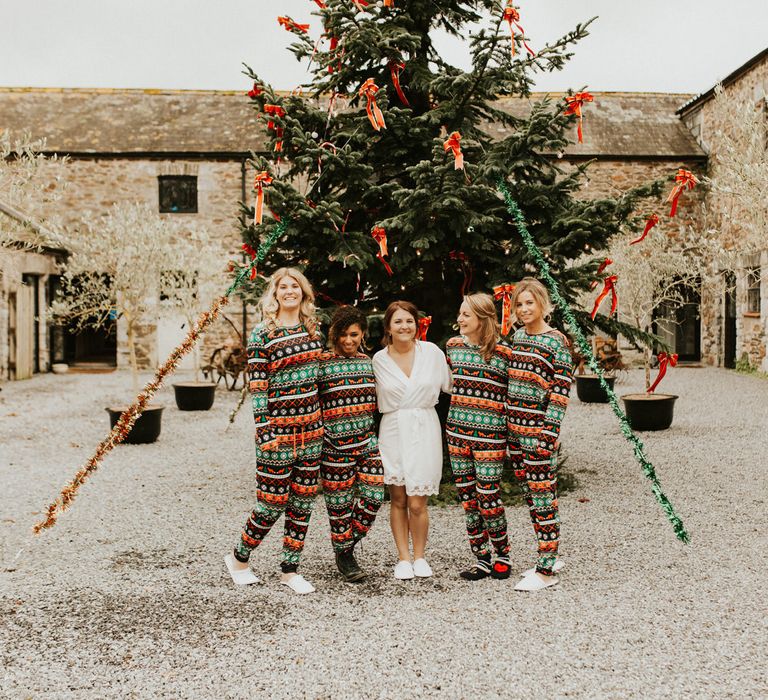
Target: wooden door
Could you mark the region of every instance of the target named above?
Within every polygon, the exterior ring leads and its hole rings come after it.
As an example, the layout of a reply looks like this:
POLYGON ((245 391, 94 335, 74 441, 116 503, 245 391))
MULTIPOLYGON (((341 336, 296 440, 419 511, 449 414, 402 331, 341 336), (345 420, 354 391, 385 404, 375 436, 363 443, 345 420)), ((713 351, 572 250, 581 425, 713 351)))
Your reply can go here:
POLYGON ((11 307, 11 349, 15 354, 14 362, 15 366, 15 380, 24 379, 32 377, 34 369, 35 339, 35 308, 34 287, 23 285, 16 290, 15 309, 11 307))
POLYGON ((735 274, 730 272, 725 275, 725 282, 723 342, 723 366, 727 368, 734 368, 736 364, 737 317, 736 310, 736 281, 735 274))

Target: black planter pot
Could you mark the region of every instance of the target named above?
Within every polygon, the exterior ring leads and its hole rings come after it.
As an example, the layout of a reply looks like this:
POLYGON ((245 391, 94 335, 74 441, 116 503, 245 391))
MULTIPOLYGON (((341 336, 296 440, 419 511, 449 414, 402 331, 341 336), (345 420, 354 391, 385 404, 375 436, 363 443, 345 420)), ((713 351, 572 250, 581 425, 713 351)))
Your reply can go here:
POLYGON ((213 406, 215 394, 216 385, 210 382, 184 382, 173 384, 176 403, 179 410, 186 411, 201 411, 208 410, 213 406))
MULTIPOLYGON (((608 403, 609 399, 607 394, 600 384, 599 377, 593 374, 575 375, 577 397, 581 402, 588 403, 608 403)), ((615 376, 605 376, 605 381, 613 391, 615 379, 615 376)))
MULTIPOLYGON (((155 442, 159 436, 161 431, 161 418, 164 407, 149 407, 144 410, 135 423, 131 431, 123 442, 130 444, 145 444, 155 442)), ((106 408, 110 416, 110 424, 113 428, 117 423, 121 415, 127 407, 120 408, 106 408)))
POLYGON ((678 397, 674 395, 637 393, 639 394, 628 394, 621 397, 624 402, 627 418, 633 430, 648 431, 665 430, 672 424, 673 418, 674 404, 678 397))

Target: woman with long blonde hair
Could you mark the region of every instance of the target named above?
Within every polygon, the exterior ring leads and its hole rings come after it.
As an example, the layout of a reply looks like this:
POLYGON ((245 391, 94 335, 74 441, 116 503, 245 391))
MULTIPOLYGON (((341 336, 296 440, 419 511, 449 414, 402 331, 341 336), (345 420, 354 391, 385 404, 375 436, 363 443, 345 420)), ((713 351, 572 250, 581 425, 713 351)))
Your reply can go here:
POLYGON ((489 294, 477 293, 465 296, 457 317, 460 335, 449 340, 446 347, 447 360, 452 373, 453 387, 446 429, 446 434, 452 470, 459 497, 465 512, 467 533, 475 562, 458 575, 467 580, 476 581, 490 576, 500 579, 510 578, 509 546, 506 517, 500 494, 500 485, 506 452, 507 438, 506 403, 510 362, 510 349, 500 342, 500 330, 493 298, 489 294), (491 562, 492 553, 496 556, 495 563, 491 562))
POLYGON ((235 584, 257 583, 258 579, 250 570, 248 563, 251 552, 259 545, 283 512, 285 519, 280 582, 300 594, 314 592, 314 587, 297 572, 317 490, 323 432, 322 416, 317 387, 318 365, 323 348, 318 334, 312 287, 304 275, 296 268, 281 268, 272 275, 260 302, 261 320, 251 333, 247 347, 249 387, 255 423, 257 469, 257 502, 232 553, 224 559, 235 584))
POLYGON ((515 474, 526 497, 538 545, 538 557, 535 567, 526 571, 515 589, 521 591, 537 591, 559 583, 556 574, 564 565, 558 558, 560 523, 556 483, 557 456, 560 430, 567 406, 572 377, 573 365, 567 339, 562 333, 549 325, 548 318, 553 309, 546 287, 537 279, 525 278, 516 285, 512 299, 512 308, 522 327, 515 332, 511 342, 512 363, 508 391, 508 448, 515 474))

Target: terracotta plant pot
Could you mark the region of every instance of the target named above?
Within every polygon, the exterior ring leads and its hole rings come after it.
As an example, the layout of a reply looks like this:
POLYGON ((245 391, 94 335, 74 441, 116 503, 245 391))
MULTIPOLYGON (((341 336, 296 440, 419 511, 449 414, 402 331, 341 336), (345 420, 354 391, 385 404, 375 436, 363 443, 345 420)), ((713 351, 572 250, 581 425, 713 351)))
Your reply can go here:
MULTIPOLYGON (((608 403, 609 399, 607 394, 601 385, 598 376, 594 374, 575 374, 577 396, 581 402, 588 403, 608 403)), ((605 380, 612 390, 614 389, 615 376, 604 376, 605 380)))
POLYGON ((627 418, 633 430, 648 431, 665 430, 672 424, 675 401, 679 398, 675 395, 638 393, 624 395, 621 397, 624 402, 627 418))
POLYGON ((186 411, 201 411, 208 410, 213 406, 215 394, 216 385, 210 382, 192 382, 182 382, 173 384, 176 403, 179 410, 186 411))
MULTIPOLYGON (((136 421, 131 431, 123 442, 129 444, 145 444, 155 442, 159 436, 161 431, 161 421, 163 406, 146 408, 136 421)), ((128 407, 109 407, 105 409, 109 412, 111 428, 116 425, 121 415, 128 407)))

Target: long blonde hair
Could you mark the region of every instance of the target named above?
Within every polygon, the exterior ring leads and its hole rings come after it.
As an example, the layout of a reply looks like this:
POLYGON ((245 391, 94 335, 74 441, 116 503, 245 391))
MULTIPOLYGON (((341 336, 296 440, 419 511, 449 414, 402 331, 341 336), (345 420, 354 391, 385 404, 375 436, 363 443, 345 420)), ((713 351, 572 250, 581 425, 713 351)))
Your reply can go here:
POLYGON ((490 294, 482 293, 474 293, 465 296, 464 300, 472 312, 477 316, 480 323, 479 340, 479 348, 486 362, 490 360, 498 342, 500 333, 500 327, 493 298, 490 294))
POLYGON ((299 320, 306 328, 311 338, 316 337, 317 323, 314 292, 311 285, 302 272, 296 268, 285 267, 279 269, 273 273, 269 280, 268 286, 259 301, 259 309, 261 318, 266 324, 270 334, 274 333, 278 326, 277 318, 279 311, 279 306, 276 295, 277 288, 281 280, 287 277, 293 278, 300 286, 302 293, 302 297, 299 309, 299 320))
POLYGON ((526 277, 519 281, 515 286, 511 301, 513 315, 515 312, 517 300, 520 294, 526 291, 530 293, 541 308, 543 318, 547 321, 554 308, 547 289, 539 280, 531 277, 526 277))

